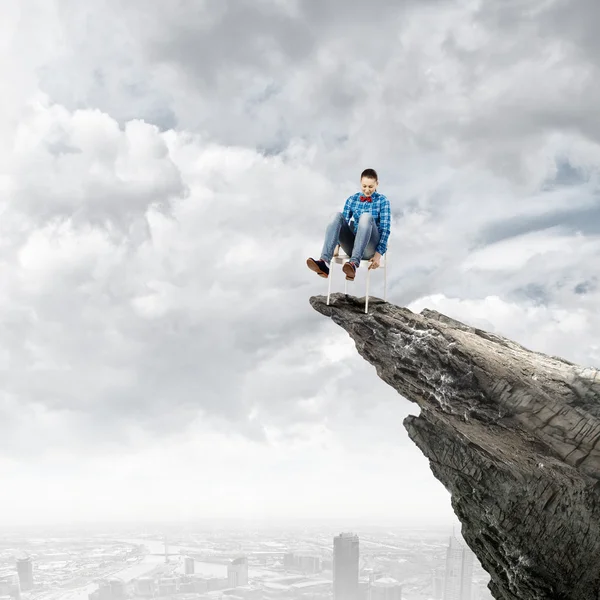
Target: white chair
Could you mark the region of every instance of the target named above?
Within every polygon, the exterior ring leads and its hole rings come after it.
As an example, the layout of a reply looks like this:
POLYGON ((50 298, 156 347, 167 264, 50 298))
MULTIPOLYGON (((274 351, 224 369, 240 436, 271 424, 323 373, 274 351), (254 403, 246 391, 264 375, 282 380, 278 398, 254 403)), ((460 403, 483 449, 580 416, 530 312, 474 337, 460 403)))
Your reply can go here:
MULTIPOLYGON (((328 280, 328 286, 327 305, 330 304, 331 289, 335 262, 342 265, 346 262, 349 261, 350 257, 342 251, 340 246, 338 245, 335 250, 330 265, 330 270, 328 280)), ((384 301, 387 301, 387 276, 388 252, 387 250, 381 259, 379 268, 383 269, 384 275, 384 301)), ((361 264, 366 265, 367 269, 365 303, 365 313, 368 312, 370 276, 372 270, 368 269, 369 260, 361 260, 361 264)), ((345 294, 347 294, 348 279, 345 279, 345 294)), ((345 275, 342 270, 343 277, 345 277, 345 275)))

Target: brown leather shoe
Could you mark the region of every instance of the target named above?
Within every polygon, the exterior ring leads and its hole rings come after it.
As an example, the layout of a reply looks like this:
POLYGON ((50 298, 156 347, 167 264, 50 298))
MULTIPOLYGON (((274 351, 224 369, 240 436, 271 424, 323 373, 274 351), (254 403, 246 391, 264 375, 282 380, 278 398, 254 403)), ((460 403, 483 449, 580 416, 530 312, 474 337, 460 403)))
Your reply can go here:
POLYGON ((326 263, 322 260, 315 260, 312 258, 307 258, 307 265, 311 270, 315 272, 320 276, 324 278, 327 278, 329 274, 329 269, 326 263))
POLYGON ((343 271, 346 275, 346 279, 352 281, 355 279, 356 271, 357 267, 356 266, 353 262, 349 261, 344 264, 342 269, 343 271))

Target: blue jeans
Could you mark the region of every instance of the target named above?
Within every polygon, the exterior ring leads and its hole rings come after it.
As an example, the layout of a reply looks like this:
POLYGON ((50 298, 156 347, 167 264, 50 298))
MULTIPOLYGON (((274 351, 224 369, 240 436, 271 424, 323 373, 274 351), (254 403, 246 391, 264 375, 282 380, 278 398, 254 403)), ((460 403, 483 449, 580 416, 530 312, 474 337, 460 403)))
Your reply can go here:
POLYGON ((359 218, 356 236, 340 211, 338 212, 329 224, 326 231, 325 239, 321 255, 321 259, 331 262, 335 248, 339 244, 350 259, 358 268, 361 259, 368 260, 374 256, 379 241, 380 235, 372 215, 364 212, 359 218))

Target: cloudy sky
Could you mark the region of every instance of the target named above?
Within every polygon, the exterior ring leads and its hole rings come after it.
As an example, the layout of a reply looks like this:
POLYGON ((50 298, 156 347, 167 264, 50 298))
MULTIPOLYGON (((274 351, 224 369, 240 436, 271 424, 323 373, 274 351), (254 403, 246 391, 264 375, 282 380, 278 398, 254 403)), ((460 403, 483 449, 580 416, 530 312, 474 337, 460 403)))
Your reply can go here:
MULTIPOLYGON (((326 290, 324 281, 306 269, 306 256, 319 254, 327 220, 358 187, 360 171, 373 166, 393 207, 389 300, 417 311, 429 307, 512 338, 528 346, 588 365, 600 365, 599 271, 600 50, 595 28, 600 9, 596 1, 534 0, 530 2, 343 0, 96 0, 5 0, 0 11, 0 518, 0 523, 229 517, 248 519, 334 517, 415 523, 452 522, 451 499, 403 430, 402 418, 419 410, 378 379, 344 332, 312 310, 307 299, 326 290)), ((364 272, 354 285, 362 290, 364 272)))

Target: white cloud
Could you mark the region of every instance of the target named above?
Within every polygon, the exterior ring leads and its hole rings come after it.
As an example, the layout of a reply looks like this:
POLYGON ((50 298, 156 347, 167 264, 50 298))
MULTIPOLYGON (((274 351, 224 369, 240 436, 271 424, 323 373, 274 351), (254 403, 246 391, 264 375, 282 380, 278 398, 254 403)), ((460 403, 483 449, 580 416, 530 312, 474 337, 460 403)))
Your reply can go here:
POLYGON ((327 285, 304 267, 306 257, 319 252, 327 219, 355 189, 361 169, 375 166, 394 210, 389 297, 394 303, 432 308, 513 337, 522 343, 587 364, 598 363, 598 208, 597 58, 585 15, 563 19, 561 2, 535 3, 530 12, 469 2, 348 4, 332 0, 318 6, 272 2, 243 6, 146 3, 106 1, 92 12, 82 2, 8 2, 0 26, 0 116, 0 452, 3 481, 15 491, 1 508, 9 518, 22 518, 46 501, 49 518, 138 515, 142 503, 148 517, 183 515, 194 505, 204 513, 260 515, 283 506, 291 514, 369 514, 449 514, 448 498, 403 430, 402 419, 417 408, 386 386, 357 354, 347 335, 312 311, 307 299, 327 285), (116 486, 122 493, 114 504, 101 494, 116 486), (45 499, 33 492, 52 485, 45 499))

